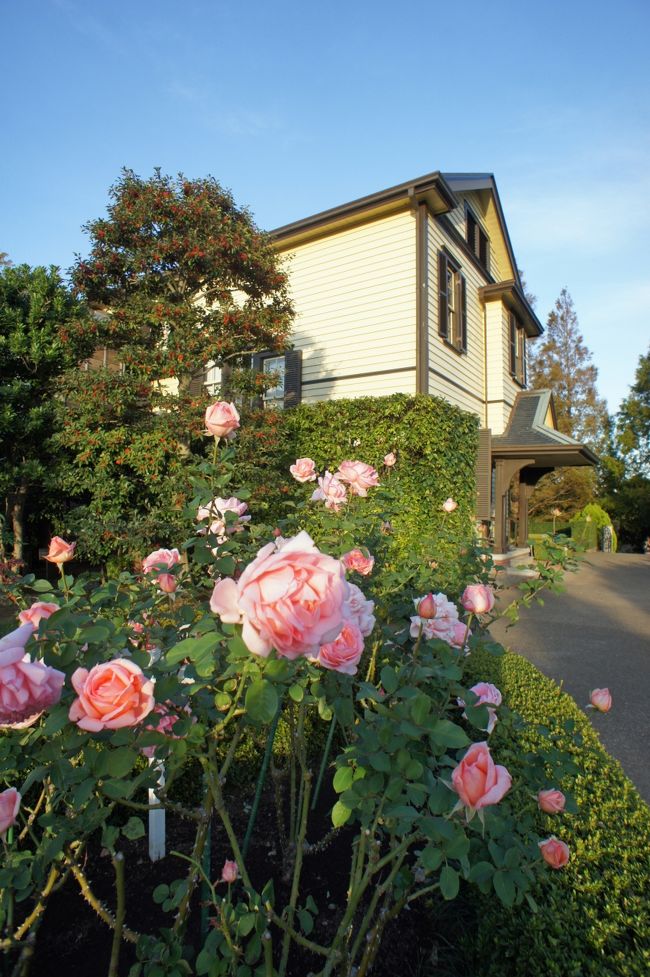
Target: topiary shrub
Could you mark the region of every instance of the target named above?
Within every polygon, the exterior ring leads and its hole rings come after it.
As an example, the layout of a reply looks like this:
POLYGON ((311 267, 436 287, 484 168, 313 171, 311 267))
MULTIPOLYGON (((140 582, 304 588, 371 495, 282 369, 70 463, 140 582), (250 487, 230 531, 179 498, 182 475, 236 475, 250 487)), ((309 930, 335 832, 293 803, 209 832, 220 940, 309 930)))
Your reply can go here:
POLYGON ((572 535, 578 545, 587 549, 599 549, 600 531, 607 526, 611 527, 612 537, 612 552, 617 551, 617 537, 609 514, 600 506, 596 503, 589 503, 571 519, 572 535))
POLYGON ((573 855, 565 871, 539 874, 532 895, 538 907, 534 913, 525 905, 507 909, 493 900, 480 900, 477 915, 480 922, 476 945, 475 977, 646 977, 650 970, 650 811, 616 760, 608 755, 588 719, 570 696, 523 658, 511 652, 496 660, 478 649, 472 656, 470 670, 483 681, 494 682, 527 724, 516 733, 498 724, 490 740, 503 757, 514 778, 543 743, 572 754, 578 774, 561 787, 571 790, 577 806, 576 813, 551 817, 540 812, 532 795, 528 811, 538 819, 540 833, 561 835, 573 855))

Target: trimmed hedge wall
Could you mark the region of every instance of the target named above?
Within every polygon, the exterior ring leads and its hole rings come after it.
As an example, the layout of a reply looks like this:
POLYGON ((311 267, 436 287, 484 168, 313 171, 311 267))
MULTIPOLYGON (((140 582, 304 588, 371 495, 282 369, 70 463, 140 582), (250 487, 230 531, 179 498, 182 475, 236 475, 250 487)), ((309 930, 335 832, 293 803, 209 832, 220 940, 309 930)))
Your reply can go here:
POLYGON ((529 810, 537 815, 541 836, 555 834, 570 845, 571 861, 564 871, 541 870, 537 890, 532 893, 540 911, 533 913, 527 905, 507 910, 493 899, 480 904, 474 977, 646 977, 650 972, 650 811, 617 761, 607 754, 590 722, 571 697, 522 657, 510 652, 499 659, 477 651, 472 655, 471 668, 476 677, 499 686, 510 707, 533 725, 511 739, 497 726, 491 740, 514 779, 527 751, 535 753, 544 736, 534 724, 544 724, 558 747, 571 752, 580 774, 563 786, 573 794, 578 806, 577 813, 551 817, 540 813, 532 797, 529 810), (578 747, 564 725, 572 722, 583 742, 578 747))
MULTIPOLYGON (((429 559, 457 562, 459 548, 472 539, 476 499, 475 468, 478 439, 478 419, 437 397, 397 395, 385 397, 368 397, 298 406, 286 412, 265 412, 246 419, 238 433, 237 466, 243 480, 253 486, 250 507, 253 517, 276 522, 286 511, 287 503, 309 498, 314 484, 298 485, 289 474, 289 466, 299 457, 311 457, 320 471, 327 467, 333 472, 342 460, 359 459, 378 468, 384 490, 384 506, 391 511, 392 535, 391 556, 424 554, 429 559), (440 507, 450 495, 459 503, 458 510, 446 517, 440 507), (397 464, 389 473, 383 466, 383 457, 392 450, 397 456, 397 464)), ((371 491, 363 506, 373 507, 375 494, 371 491)))

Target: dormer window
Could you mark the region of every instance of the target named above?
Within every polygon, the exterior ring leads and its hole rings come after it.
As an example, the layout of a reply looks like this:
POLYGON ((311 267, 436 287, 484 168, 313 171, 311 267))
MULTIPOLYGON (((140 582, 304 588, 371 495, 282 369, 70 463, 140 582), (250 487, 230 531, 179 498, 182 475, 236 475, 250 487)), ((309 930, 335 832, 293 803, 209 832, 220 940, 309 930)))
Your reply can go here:
POLYGON ((525 386, 527 381, 526 372, 526 356, 525 333, 522 323, 514 313, 510 311, 510 372, 512 376, 520 385, 525 386))
POLYGON ((469 246, 475 256, 486 271, 489 272, 489 238, 471 211, 467 208, 466 215, 466 239, 469 246))

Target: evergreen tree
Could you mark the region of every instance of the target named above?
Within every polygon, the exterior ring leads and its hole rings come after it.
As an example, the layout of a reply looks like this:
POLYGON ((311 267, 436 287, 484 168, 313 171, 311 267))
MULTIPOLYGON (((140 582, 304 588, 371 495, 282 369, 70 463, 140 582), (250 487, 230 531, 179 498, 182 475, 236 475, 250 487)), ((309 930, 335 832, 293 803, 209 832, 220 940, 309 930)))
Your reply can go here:
POLYGON ((85 226, 92 242, 88 258, 78 258, 71 274, 75 288, 97 312, 91 324, 96 347, 111 350, 108 363, 94 370, 70 372, 61 409, 66 421, 58 436, 60 445, 70 454, 70 463, 61 478, 61 490, 78 504, 59 526, 78 536, 81 551, 95 562, 117 555, 125 562, 147 546, 171 538, 185 488, 183 470, 190 452, 203 450, 203 416, 209 397, 202 382, 207 364, 230 368, 249 364, 252 352, 286 347, 292 316, 286 277, 269 239, 258 230, 249 214, 212 177, 196 180, 166 176, 157 171, 147 180, 126 169, 111 190, 107 216, 85 226))
POLYGON ((650 348, 648 353, 640 357, 634 384, 631 388, 630 394, 622 403, 617 419, 617 437, 618 445, 628 473, 650 476, 650 348))
POLYGON ((4 500, 6 525, 13 535, 13 558, 23 559, 26 506, 37 497, 41 515, 54 481, 60 458, 53 444, 57 395, 62 395, 61 376, 93 351, 94 340, 88 329, 89 321, 84 304, 74 297, 64 284, 57 268, 14 266, 7 263, 0 270, 0 498, 4 500))
MULTIPOLYGON (((597 368, 593 365, 591 353, 585 345, 572 299, 567 289, 563 288, 547 320, 546 334, 531 350, 529 373, 531 388, 552 390, 556 409, 558 429, 579 441, 588 444, 597 451, 603 446, 608 423, 606 404, 599 396, 596 388, 597 368)), ((568 516, 581 509, 595 497, 597 484, 595 472, 590 468, 557 469, 542 479, 536 489, 531 500, 531 514, 547 515, 558 506, 568 516)))

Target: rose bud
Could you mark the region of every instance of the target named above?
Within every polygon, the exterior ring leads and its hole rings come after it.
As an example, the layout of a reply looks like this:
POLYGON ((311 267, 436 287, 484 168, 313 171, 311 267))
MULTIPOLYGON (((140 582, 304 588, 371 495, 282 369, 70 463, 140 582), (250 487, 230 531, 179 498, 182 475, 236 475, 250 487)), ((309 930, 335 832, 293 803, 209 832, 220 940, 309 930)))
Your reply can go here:
POLYGON ((73 559, 76 542, 70 543, 58 536, 54 536, 50 542, 48 552, 45 558, 46 560, 60 565, 72 559, 73 559))
POLYGON ((444 512, 449 513, 453 512, 457 508, 458 504, 453 498, 449 497, 441 506, 444 512))
POLYGON ((563 867, 568 863, 570 855, 568 846, 554 836, 538 843, 543 859, 554 869, 559 869, 563 867))
POLYGON ((611 709, 612 699, 610 692, 608 688, 601 689, 595 689, 590 692, 590 705, 599 711, 606 713, 611 709))
POLYGON ((563 813, 565 807, 566 799, 563 793, 557 789, 539 790, 537 797, 539 808, 546 813, 551 814, 563 813))
POLYGON ((480 584, 474 584, 467 586, 461 598, 461 603, 465 610, 475 614, 480 614, 488 612, 492 610, 494 606, 494 595, 492 589, 488 585, 480 584))
POLYGON ((420 600, 417 605, 417 612, 418 616, 426 620, 435 618, 437 611, 436 604, 432 594, 430 592, 420 600))
POLYGON ((240 427, 240 416, 234 404, 223 402, 217 402, 207 407, 205 415, 206 432, 211 435, 217 438, 227 438, 234 435, 235 430, 240 427))
POLYGON ((226 860, 223 867, 221 875, 221 880, 229 884, 234 883, 238 877, 238 870, 237 863, 232 860, 226 860))

